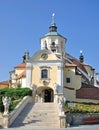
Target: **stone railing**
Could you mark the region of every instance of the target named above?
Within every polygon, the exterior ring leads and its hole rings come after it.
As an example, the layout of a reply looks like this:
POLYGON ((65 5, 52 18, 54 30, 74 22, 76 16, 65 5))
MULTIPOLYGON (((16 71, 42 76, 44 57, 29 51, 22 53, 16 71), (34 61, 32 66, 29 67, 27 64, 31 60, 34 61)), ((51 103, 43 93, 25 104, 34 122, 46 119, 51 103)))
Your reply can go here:
POLYGON ((24 97, 23 99, 16 107, 12 112, 7 115, 2 115, 2 117, 0 119, 0 123, 1 127, 6 128, 8 128, 14 121, 24 108, 28 103, 33 102, 33 101, 32 97, 28 96, 24 97))

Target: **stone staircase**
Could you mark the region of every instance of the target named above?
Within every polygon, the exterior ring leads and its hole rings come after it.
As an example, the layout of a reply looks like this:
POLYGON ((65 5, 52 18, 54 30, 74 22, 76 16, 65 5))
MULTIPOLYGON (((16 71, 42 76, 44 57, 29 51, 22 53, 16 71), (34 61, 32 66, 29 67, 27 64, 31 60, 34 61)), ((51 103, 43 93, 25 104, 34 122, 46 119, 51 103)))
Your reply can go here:
POLYGON ((14 122, 11 126, 12 127, 30 128, 60 128, 59 123, 59 118, 57 112, 57 108, 55 103, 35 103, 33 106, 33 103, 29 103, 24 109, 14 122))

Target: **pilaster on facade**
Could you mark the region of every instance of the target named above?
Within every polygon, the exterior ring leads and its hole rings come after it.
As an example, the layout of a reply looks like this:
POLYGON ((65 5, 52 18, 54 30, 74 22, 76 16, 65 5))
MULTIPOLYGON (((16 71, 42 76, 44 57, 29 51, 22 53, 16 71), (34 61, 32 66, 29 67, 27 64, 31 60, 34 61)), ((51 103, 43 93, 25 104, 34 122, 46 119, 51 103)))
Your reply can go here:
POLYGON ((29 87, 31 86, 32 74, 32 70, 33 68, 31 63, 27 63, 26 66, 26 86, 29 87))
POLYGON ((63 61, 59 67, 58 65, 57 77, 58 75, 57 79, 58 78, 59 89, 59 93, 63 93, 64 82, 63 69, 64 71, 63 61))

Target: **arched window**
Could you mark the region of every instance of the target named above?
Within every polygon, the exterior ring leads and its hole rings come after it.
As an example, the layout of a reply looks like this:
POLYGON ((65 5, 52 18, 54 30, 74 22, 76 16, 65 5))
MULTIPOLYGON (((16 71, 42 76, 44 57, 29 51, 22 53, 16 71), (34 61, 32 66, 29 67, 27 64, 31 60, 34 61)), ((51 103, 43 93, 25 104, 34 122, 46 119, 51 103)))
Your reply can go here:
POLYGON ((56 47, 55 42, 52 42, 51 45, 51 50, 52 52, 56 52, 56 47))
POLYGON ((41 78, 48 78, 48 70, 46 69, 42 69, 41 72, 41 78))
POLYGON ((52 42, 51 45, 54 46, 55 46, 55 42, 52 42))

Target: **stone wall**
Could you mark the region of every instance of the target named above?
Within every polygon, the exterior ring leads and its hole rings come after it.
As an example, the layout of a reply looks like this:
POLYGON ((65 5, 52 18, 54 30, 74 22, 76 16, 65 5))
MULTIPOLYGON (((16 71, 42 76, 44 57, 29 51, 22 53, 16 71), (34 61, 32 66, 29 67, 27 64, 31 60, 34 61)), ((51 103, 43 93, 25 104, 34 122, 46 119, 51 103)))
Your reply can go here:
MULTIPOLYGON (((88 121, 87 122, 84 120, 89 119, 90 120, 91 119, 92 120, 92 119, 98 119, 99 120, 99 113, 92 113, 92 114, 86 113, 86 114, 66 114, 66 122, 67 122, 67 124, 70 124, 71 127, 73 125, 74 126, 74 125, 84 125, 84 124, 92 124, 92 123, 97 123, 97 122, 95 122, 95 120, 92 121, 89 121, 89 123, 88 123, 88 121)), ((98 123, 99 123, 99 122, 98 123)))

